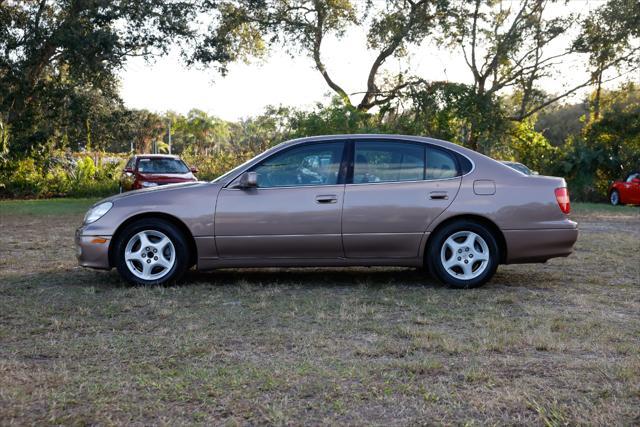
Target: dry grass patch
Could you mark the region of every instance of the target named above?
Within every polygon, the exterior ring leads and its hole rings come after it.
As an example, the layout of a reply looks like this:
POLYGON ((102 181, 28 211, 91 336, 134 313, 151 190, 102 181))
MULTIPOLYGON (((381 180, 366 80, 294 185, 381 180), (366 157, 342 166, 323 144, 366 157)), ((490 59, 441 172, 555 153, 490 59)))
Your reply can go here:
POLYGON ((41 205, 2 204, 0 279, 0 424, 337 424, 577 424, 640 424, 640 210, 632 208, 613 209, 578 205, 575 212, 582 229, 574 256, 540 265, 501 266, 493 281, 479 290, 455 291, 442 287, 422 272, 406 269, 226 270, 207 274, 191 272, 183 285, 169 288, 134 288, 123 285, 115 272, 95 272, 75 267, 73 232, 89 202, 57 202, 53 210, 41 205))

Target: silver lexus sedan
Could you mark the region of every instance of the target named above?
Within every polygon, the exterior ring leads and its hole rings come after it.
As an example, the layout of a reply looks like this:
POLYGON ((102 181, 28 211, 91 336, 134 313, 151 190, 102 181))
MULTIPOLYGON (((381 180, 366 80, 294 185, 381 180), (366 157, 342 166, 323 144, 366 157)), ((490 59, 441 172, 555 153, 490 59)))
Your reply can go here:
POLYGON ((172 184, 117 195, 100 201, 87 212, 82 226, 75 231, 80 266, 102 269, 116 268, 125 281, 142 285, 176 282, 191 266, 203 270, 232 267, 389 266, 425 267, 441 281, 455 288, 475 288, 491 279, 499 264, 543 262, 551 258, 569 256, 578 235, 577 223, 569 219, 570 203, 564 178, 526 175, 488 157, 448 142, 422 137, 387 135, 335 135, 297 139, 277 145, 211 182, 172 184))

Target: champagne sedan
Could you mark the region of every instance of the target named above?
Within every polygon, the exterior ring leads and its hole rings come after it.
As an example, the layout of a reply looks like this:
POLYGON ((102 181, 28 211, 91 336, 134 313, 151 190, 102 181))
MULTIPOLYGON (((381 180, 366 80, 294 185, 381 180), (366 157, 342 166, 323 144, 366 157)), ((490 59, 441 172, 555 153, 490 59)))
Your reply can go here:
POLYGON ((569 219, 570 203, 565 181, 561 178, 523 174, 483 155, 448 142, 422 137, 386 135, 341 135, 304 138, 285 142, 268 150, 213 181, 166 185, 121 194, 99 201, 88 211, 83 224, 75 233, 80 266, 104 269, 116 268, 126 282, 144 285, 175 282, 193 265, 200 270, 235 267, 308 267, 383 266, 425 267, 441 281, 455 288, 469 288, 485 284, 494 274, 499 264, 544 262, 551 258, 569 256, 578 235, 577 223, 569 219))

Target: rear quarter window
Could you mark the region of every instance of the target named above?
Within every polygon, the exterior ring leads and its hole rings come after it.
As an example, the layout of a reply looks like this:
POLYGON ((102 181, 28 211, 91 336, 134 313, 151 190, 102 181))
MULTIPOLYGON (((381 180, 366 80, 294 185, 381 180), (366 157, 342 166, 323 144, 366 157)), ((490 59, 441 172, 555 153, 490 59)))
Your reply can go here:
POLYGON ((451 178, 461 175, 458 166, 457 155, 451 152, 442 149, 431 147, 427 147, 426 158, 426 164, 425 179, 429 180, 438 179, 444 179, 451 178))

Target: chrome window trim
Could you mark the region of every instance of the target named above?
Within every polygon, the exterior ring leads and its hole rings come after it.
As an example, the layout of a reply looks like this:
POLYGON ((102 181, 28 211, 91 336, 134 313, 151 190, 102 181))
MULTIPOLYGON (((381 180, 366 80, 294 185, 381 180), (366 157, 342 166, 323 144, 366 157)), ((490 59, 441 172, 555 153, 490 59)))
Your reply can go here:
MULTIPOLYGON (((310 140, 306 139, 286 141, 273 147, 257 155, 254 159, 255 161, 248 164, 221 187, 224 189, 237 189, 229 187, 240 175, 257 164, 284 150, 292 148, 300 145, 333 142, 344 142, 362 140, 368 141, 373 140, 380 140, 395 141, 419 143, 443 150, 452 152, 465 158, 471 163, 472 167, 467 173, 451 178, 427 179, 415 181, 389 181, 376 183, 313 185, 316 187, 324 187, 332 185, 357 185, 380 184, 415 182, 433 182, 453 179, 458 178, 462 178, 473 173, 476 168, 476 164, 470 157, 454 148, 444 147, 430 141, 424 141, 420 139, 413 139, 414 137, 410 136, 403 137, 391 135, 355 135, 333 136, 329 135, 324 139, 318 139, 310 140), (260 156, 282 144, 285 145, 269 155, 262 157, 260 156)), ((311 186, 268 187, 271 188, 287 188, 314 187, 310 185, 311 186)), ((214 179, 211 183, 216 183, 214 179)), ((416 138, 426 138, 424 137, 415 137, 416 138)))

